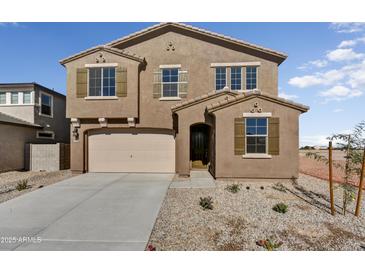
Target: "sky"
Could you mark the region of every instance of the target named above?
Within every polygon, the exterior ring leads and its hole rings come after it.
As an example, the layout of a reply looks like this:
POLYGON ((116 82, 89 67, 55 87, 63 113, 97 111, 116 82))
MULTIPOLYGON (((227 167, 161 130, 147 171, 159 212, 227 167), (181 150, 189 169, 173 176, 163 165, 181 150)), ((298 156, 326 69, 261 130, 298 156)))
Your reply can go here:
MULTIPOLYGON (((226 35, 286 53, 288 57, 279 67, 279 96, 310 106, 310 111, 300 116, 300 145, 324 145, 328 142, 325 138, 334 133, 347 133, 358 123, 365 118, 365 23, 192 23, 188 24, 226 35)), ((155 24, 156 23, 0 23, 0 50, 2 54, 0 64, 0 83, 19 82, 36 82, 64 94, 66 89, 66 70, 57 62, 64 58, 94 46, 106 43, 155 24)))

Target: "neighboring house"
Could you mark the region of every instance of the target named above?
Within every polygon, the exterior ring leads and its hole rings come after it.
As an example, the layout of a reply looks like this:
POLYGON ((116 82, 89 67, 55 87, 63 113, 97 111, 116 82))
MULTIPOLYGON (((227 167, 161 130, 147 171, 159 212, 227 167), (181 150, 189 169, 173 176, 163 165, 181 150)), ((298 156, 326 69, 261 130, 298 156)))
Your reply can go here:
POLYGON ((307 111, 308 107, 278 97, 278 67, 286 58, 286 54, 180 23, 162 23, 106 44, 89 49, 60 61, 67 68, 67 117, 71 119, 72 131, 71 152, 71 169, 75 172, 168 172, 189 176, 191 168, 207 168, 215 178, 289 178, 298 176, 298 147, 299 115, 307 111))
POLYGON ((69 143, 70 129, 69 119, 65 118, 66 106, 66 97, 61 94, 35 83, 0 83, 0 171, 11 170, 20 170, 25 168, 25 143, 69 143))

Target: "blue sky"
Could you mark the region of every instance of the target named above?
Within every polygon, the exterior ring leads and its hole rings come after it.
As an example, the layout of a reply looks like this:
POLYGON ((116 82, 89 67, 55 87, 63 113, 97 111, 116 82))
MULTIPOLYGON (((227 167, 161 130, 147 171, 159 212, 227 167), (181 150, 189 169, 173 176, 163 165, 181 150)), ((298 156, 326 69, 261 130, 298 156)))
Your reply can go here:
MULTIPOLYGON (((282 96, 310 106, 311 110, 300 117, 300 138, 301 144, 325 144, 325 137, 333 133, 346 132, 365 117, 365 24, 342 23, 338 24, 322 23, 188 23, 193 25, 287 53, 289 57, 279 68, 279 92, 282 96)), ((35 81, 65 94, 66 76, 65 69, 57 62, 63 58, 96 45, 105 43, 154 24, 152 23, 0 23, 0 51, 2 55, 0 65, 0 82, 30 82, 35 81)))

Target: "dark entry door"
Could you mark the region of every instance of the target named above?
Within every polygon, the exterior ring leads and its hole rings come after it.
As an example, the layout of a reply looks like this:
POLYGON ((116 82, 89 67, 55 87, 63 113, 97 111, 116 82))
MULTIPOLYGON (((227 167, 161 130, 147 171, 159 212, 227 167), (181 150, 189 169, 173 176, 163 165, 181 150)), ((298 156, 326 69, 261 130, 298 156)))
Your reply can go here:
POLYGON ((195 161, 196 162, 201 161, 202 166, 206 166, 208 162, 208 130, 209 130, 208 126, 204 125, 198 125, 191 128, 191 159, 193 162, 193 166, 195 161))

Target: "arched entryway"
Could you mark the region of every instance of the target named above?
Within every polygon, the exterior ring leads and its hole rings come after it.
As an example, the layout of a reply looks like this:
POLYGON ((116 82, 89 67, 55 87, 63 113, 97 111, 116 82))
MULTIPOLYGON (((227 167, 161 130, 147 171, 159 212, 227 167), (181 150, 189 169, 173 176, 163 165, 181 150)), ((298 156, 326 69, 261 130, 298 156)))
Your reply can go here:
POLYGON ((190 155, 191 167, 194 169, 206 169, 209 167, 210 159, 210 139, 211 129, 209 125, 200 123, 199 124, 195 124, 190 127, 190 155))

